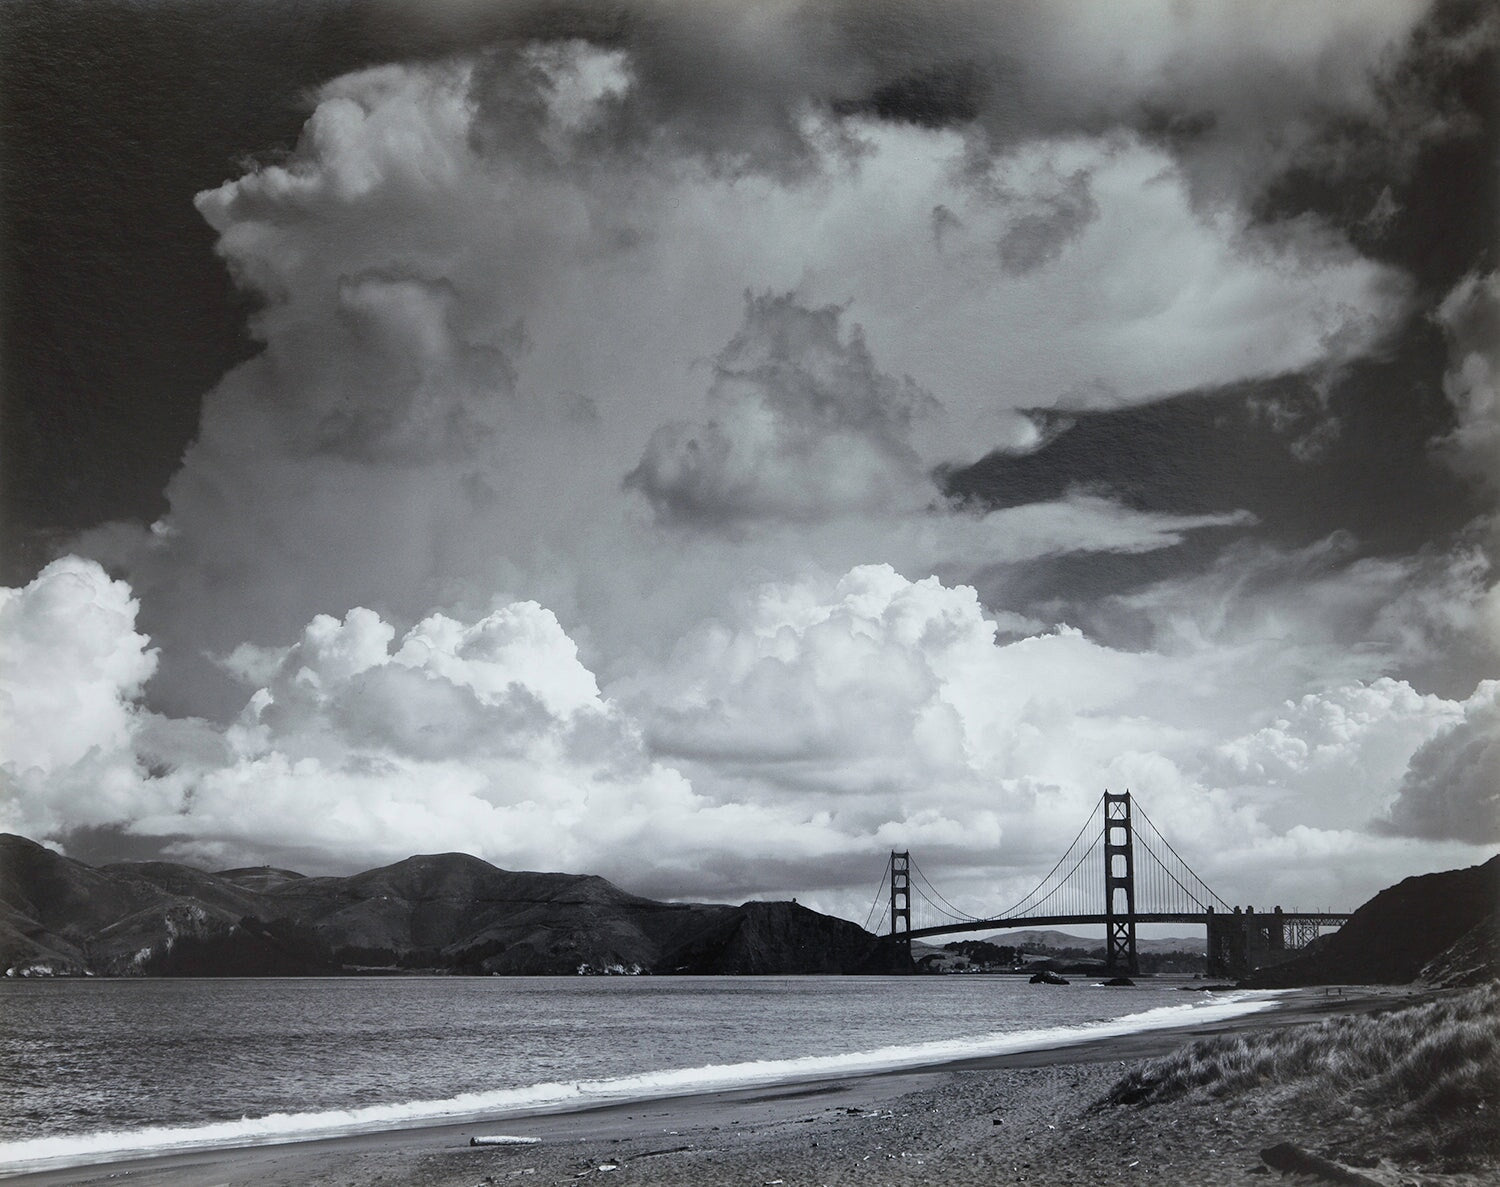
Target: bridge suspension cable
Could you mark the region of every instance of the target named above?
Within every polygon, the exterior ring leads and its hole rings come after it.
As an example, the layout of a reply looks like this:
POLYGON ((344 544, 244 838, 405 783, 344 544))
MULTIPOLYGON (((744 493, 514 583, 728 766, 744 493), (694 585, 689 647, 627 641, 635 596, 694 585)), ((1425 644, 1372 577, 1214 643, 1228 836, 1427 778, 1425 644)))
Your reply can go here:
MULTIPOLYGON (((1135 804, 1134 842, 1131 838, 1129 793, 1111 797, 1107 792, 1096 801, 1078 833, 1051 869, 1029 893, 1004 911, 989 916, 968 913, 947 899, 909 854, 902 853, 901 894, 919 899, 942 923, 925 926, 937 931, 965 929, 948 925, 1097 915, 1100 902, 1106 904, 1102 918, 1114 919, 1120 911, 1133 921, 1139 915, 1197 916, 1212 910, 1232 911, 1231 907, 1193 870, 1139 806, 1135 804), (1113 901, 1123 886, 1128 897, 1128 907, 1113 901), (1107 800, 1122 802, 1110 808, 1107 800)), ((865 921, 867 930, 888 886, 894 887, 892 867, 887 865, 865 921)), ((910 928, 909 908, 904 912, 910 928)))
POLYGON ((940 906, 922 890, 920 885, 913 886, 916 891, 933 910, 957 922, 976 921, 982 917, 964 912, 946 899, 930 881, 915 860, 911 860, 911 868, 932 893, 944 906, 940 906))
MULTIPOLYGON (((994 918, 1013 918, 1029 914, 1042 914, 1041 907, 1052 900, 1084 862, 1099 849, 1103 839, 1102 832, 1093 837, 1090 844, 1084 846, 1085 837, 1091 827, 1097 827, 1097 816, 1102 796, 1095 801, 1084 823, 1068 848, 1034 889, 1008 909, 998 914, 994 918), (1055 877, 1065 866, 1069 867, 1060 879, 1055 877)), ((1082 887, 1086 902, 1095 902, 1102 898, 1102 872, 1092 885, 1082 887)), ((1095 862, 1102 869, 1103 863, 1095 862)), ((1086 871, 1085 880, 1090 876, 1086 871)))
POLYGON ((1137 875, 1139 909, 1158 912, 1206 911, 1210 905, 1229 912, 1230 906, 1196 874, 1149 818, 1137 802, 1134 809, 1144 828, 1137 824, 1137 875))
POLYGON ((893 851, 865 923, 866 930, 884 891, 888 890, 889 942, 910 961, 912 941, 991 927, 1001 930, 1022 925, 1105 925, 1105 967, 1137 972, 1137 925, 1180 922, 1206 925, 1209 972, 1215 976, 1253 968, 1260 959, 1273 962, 1316 937, 1321 927, 1341 925, 1348 917, 1329 913, 1314 914, 1233 908, 1188 865, 1127 790, 1117 794, 1105 791, 1071 844, 1040 883, 1006 911, 986 918, 966 913, 942 895, 906 851, 893 851), (912 926, 913 895, 949 922, 912 926))
MULTIPOLYGON (((875 914, 876 907, 880 905, 882 900, 882 894, 886 887, 889 876, 889 863, 883 867, 881 880, 863 926, 865 931, 869 931, 871 922, 875 914)), ((879 927, 884 924, 888 910, 882 910, 881 921, 875 926, 879 927)))

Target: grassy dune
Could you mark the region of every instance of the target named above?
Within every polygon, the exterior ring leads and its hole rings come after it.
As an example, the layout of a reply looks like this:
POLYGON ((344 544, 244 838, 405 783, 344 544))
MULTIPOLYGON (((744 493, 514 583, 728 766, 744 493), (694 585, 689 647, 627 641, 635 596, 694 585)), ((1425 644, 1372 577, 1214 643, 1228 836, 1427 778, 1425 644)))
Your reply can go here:
POLYGON ((1116 1083, 1100 1105, 1159 1105, 1174 1101, 1233 1100, 1246 1094, 1278 1097, 1283 1104, 1302 1106, 1342 1138, 1391 1155, 1458 1169, 1500 1161, 1500 984, 1500 980, 1460 993, 1385 1013, 1343 1017, 1308 1026, 1204 1039, 1141 1067, 1116 1083))

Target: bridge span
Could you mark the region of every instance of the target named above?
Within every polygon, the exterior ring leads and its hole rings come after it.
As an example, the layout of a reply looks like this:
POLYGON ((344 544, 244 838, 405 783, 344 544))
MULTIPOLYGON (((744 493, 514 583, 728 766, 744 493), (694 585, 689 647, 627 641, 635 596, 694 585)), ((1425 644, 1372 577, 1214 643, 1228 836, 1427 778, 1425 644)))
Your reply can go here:
MULTIPOLYGON (((974 921, 913 928, 907 935, 913 940, 964 933, 1088 925, 1094 926, 1107 925, 1109 916, 1097 914, 1042 915, 1020 918, 979 919, 974 921)), ((1214 912, 1137 912, 1134 918, 1137 924, 1179 923, 1206 926, 1216 917, 1214 912)), ((1319 928, 1341 926, 1349 917, 1343 913, 1280 913, 1281 918, 1288 924, 1307 922, 1319 928)))
POLYGON ((907 852, 892 851, 882 888, 889 883, 889 940, 910 955, 911 941, 955 934, 1057 926, 1104 926, 1106 967, 1116 973, 1139 973, 1136 931, 1138 924, 1183 923, 1206 927, 1207 970, 1211 976, 1242 976, 1255 967, 1282 962, 1316 939, 1324 929, 1343 926, 1349 915, 1342 912, 1256 911, 1253 906, 1231 907, 1193 871, 1126 792, 1105 792, 1099 801, 1100 815, 1087 821, 1062 858, 1028 895, 1001 913, 984 917, 958 911, 925 877, 907 852), (912 912, 914 894, 945 921, 914 928, 912 912))

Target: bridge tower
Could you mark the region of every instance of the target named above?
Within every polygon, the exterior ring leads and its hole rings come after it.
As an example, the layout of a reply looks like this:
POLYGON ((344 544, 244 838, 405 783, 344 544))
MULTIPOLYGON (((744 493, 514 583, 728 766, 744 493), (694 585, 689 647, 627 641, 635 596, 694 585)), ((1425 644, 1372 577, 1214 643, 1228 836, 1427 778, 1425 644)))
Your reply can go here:
POLYGON ((896 946, 909 962, 911 951, 910 853, 891 851, 889 869, 891 936, 896 946))
POLYGON ((1133 862, 1133 840, 1129 791, 1117 794, 1106 791, 1103 796, 1106 917, 1106 967, 1118 970, 1123 963, 1125 973, 1139 973, 1136 940, 1135 889, 1133 862))

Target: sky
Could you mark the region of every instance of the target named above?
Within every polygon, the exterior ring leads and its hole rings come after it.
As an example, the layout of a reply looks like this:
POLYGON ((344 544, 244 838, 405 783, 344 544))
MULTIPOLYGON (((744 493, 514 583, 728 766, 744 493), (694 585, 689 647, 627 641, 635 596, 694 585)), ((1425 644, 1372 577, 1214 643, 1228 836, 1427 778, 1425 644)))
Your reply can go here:
POLYGON ((1500 18, 1481 2, 901 4, 888 0, 202 3, 8 0, 3 68, 3 474, 0 612, 0 825, 81 858, 350 872, 420 852, 467 851, 507 868, 599 873, 642 895, 711 901, 786 898, 862 921, 892 849, 908 850, 950 903, 984 916, 1023 896, 1065 849, 1105 789, 1126 790, 1226 901, 1347 910, 1399 877, 1482 862, 1500 845, 1500 302, 1496 55, 1500 18))

